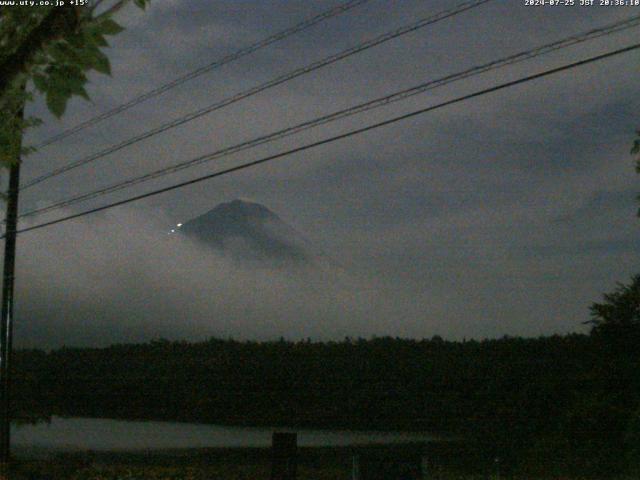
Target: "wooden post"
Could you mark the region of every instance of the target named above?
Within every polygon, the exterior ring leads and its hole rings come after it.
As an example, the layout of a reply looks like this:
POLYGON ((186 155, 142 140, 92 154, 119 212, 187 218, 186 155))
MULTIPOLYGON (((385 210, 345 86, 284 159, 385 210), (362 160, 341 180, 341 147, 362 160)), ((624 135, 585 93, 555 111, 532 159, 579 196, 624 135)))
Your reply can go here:
POLYGON ((359 456, 357 454, 353 454, 352 459, 352 480, 360 480, 359 460, 359 456))
POLYGON ((295 480, 297 473, 297 433, 292 433, 274 432, 272 438, 272 469, 271 480, 295 480))
MULTIPOLYGON (((2 299, 0 323, 0 480, 5 480, 9 478, 10 445, 10 373, 12 346, 14 291, 16 239, 20 166, 20 152, 22 141, 22 135, 19 131, 19 138, 17 157, 10 167, 9 176, 8 196, 6 204, 6 214, 3 275, 2 282, 2 299)), ((20 121, 23 118, 23 106, 18 113, 20 121)))

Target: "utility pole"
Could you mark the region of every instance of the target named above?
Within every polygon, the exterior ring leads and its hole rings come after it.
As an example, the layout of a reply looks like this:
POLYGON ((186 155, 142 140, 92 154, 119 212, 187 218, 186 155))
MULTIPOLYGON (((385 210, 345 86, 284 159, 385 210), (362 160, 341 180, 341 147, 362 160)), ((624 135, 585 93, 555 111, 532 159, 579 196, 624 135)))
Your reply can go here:
MULTIPOLYGON (((6 205, 6 214, 4 256, 0 326, 0 476, 0 480, 7 480, 9 476, 10 446, 10 373, 12 345, 14 289, 16 241, 19 183, 20 165, 20 153, 22 141, 22 134, 19 130, 16 135, 20 135, 16 152, 16 157, 9 169, 9 178, 8 195, 6 205)), ((23 107, 18 114, 21 122, 23 115, 23 107)))

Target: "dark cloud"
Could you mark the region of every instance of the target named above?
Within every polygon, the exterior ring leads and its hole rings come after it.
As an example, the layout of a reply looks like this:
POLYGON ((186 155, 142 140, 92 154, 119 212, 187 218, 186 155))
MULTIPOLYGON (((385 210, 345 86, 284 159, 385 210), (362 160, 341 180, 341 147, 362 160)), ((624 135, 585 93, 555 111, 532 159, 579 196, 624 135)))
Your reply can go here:
MULTIPOLYGON (((158 335, 190 338, 216 334, 239 337, 376 335, 474 337, 583 331, 589 304, 636 271, 638 250, 634 193, 637 184, 629 151, 639 108, 635 53, 486 96, 273 163, 141 202, 131 209, 27 234, 20 240, 19 301, 21 323, 17 331, 26 343, 60 344, 66 338, 85 343, 147 339, 158 335), (161 238, 166 226, 199 215, 219 202, 242 196, 265 203, 345 267, 338 282, 316 277, 321 287, 305 294, 304 279, 291 279, 279 272, 237 271, 222 258, 210 259, 204 272, 194 246, 171 250, 161 238)), ((497 1, 396 40, 256 96, 24 192, 21 204, 26 210, 232 144, 366 100, 633 15, 636 9, 591 7, 558 8, 526 7, 520 2, 497 1)), ((92 103, 74 100, 62 122, 50 118, 40 100, 32 108, 47 121, 30 139, 37 140, 334 5, 339 2, 174 0, 154 2, 146 14, 128 9, 120 18, 129 29, 112 41, 113 78, 92 75, 92 103)), ((453 4, 448 1, 374 1, 198 79, 26 159, 22 178, 29 178, 193 110, 453 4)), ((626 45, 634 29, 458 83, 267 146, 135 188, 137 193, 309 142, 498 83, 626 45)), ((125 198, 131 192, 121 192, 108 199, 125 198)))

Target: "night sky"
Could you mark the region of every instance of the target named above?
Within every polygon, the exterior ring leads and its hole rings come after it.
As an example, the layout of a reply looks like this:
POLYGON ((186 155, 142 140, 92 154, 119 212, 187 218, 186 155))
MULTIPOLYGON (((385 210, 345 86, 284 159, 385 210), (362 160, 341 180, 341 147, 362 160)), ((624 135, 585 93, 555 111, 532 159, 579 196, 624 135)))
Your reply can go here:
MULTIPOLYGON (((214 336, 244 338, 337 339, 362 336, 442 337, 452 339, 586 332, 590 304, 638 271, 637 181, 630 149, 638 121, 640 85, 637 80, 640 53, 635 52, 481 97, 266 164, 112 210, 21 235, 18 244, 16 344, 32 346, 102 345, 163 337, 196 340, 214 336), (240 196, 266 205, 335 261, 329 268, 304 273, 239 265, 187 241, 169 241, 166 232, 173 226, 240 196)), ((497 0, 389 42, 272 89, 26 190, 21 197, 21 211, 48 204, 408 87, 640 13, 640 7, 526 7, 523 0, 497 0)), ((91 73, 88 89, 92 102, 74 98, 61 121, 51 117, 39 97, 30 107, 30 113, 42 117, 45 124, 29 133, 26 143, 36 143, 148 90, 340 3, 335 1, 154 0, 146 12, 127 7, 117 17, 127 30, 111 40, 112 77, 91 73)), ((372 0, 366 4, 227 65, 24 159, 23 181, 343 49, 454 5, 452 1, 372 0)), ((636 28, 440 88, 398 103, 67 209, 24 221, 27 226, 271 154, 523 76, 631 44, 640 38, 636 28)))

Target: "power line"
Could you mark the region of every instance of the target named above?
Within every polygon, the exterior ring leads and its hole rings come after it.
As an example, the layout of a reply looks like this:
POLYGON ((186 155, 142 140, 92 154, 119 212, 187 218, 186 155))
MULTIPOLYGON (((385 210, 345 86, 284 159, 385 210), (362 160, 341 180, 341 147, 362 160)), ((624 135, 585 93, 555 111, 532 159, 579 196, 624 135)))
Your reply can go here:
POLYGON ((234 61, 313 26, 323 21, 348 11, 371 0, 351 0, 301 22, 295 25, 265 38, 259 41, 201 67, 158 87, 133 98, 127 102, 78 124, 51 137, 36 145, 37 150, 50 145, 123 112, 139 104, 164 93, 178 86, 224 65, 234 61))
POLYGON ((35 209, 21 214, 19 219, 51 211, 95 198, 189 168, 299 133, 306 130, 357 114, 394 103, 442 86, 496 69, 517 63, 590 40, 638 26, 640 22, 640 14, 633 17, 597 28, 554 42, 521 52, 450 75, 434 80, 382 97, 341 110, 256 138, 204 155, 139 176, 107 186, 97 190, 65 199, 48 206, 35 209))
POLYGON ((431 106, 427 107, 383 121, 285 151, 256 160, 232 167, 176 184, 88 210, 32 226, 17 230, 16 233, 23 233, 43 228, 140 200, 144 199, 231 173, 246 169, 297 153, 357 135, 448 106, 531 81, 619 55, 635 50, 640 49, 640 42, 632 45, 606 53, 568 64, 488 88, 431 106))
POLYGON ((393 31, 381 35, 301 68, 296 69, 266 82, 173 120, 162 125, 93 154, 75 161, 29 181, 22 186, 22 191, 46 180, 87 164, 129 146, 196 119, 249 97, 326 66, 401 36, 454 16, 488 2, 492 0, 472 0, 461 3, 457 6, 399 28, 393 31))

